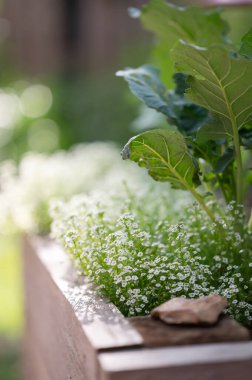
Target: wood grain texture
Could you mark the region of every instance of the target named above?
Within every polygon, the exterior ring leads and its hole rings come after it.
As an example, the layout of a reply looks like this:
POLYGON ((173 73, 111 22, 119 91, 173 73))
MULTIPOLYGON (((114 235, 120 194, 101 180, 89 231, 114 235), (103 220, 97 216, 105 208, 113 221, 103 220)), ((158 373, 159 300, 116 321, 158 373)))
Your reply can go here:
POLYGON ((143 344, 143 340, 141 336, 129 323, 115 306, 103 297, 99 297, 91 285, 85 282, 84 277, 77 275, 77 271, 73 266, 71 261, 61 248, 57 244, 47 240, 39 238, 34 238, 29 240, 31 245, 41 261, 50 274, 55 283, 71 305, 74 311, 76 316, 84 330, 91 344, 96 350, 107 349, 111 349, 117 347, 135 346, 143 344))
POLYGON ((245 343, 221 344, 210 344, 169 348, 160 348, 132 350, 126 350, 122 352, 106 353, 100 354, 99 359, 104 374, 102 379, 111 380, 148 380, 232 380, 251 380, 252 366, 252 342, 245 343))
POLYGON ((34 341, 31 333, 26 330, 24 336, 22 347, 22 356, 23 358, 21 368, 21 379, 26 380, 50 380, 50 378, 47 371, 46 366, 41 356, 38 348, 34 341))
POLYGON ((193 366, 189 365, 185 366, 171 367, 153 368, 134 370, 130 369, 117 372, 103 372, 102 380, 246 380, 251 380, 251 372, 252 370, 251 363, 246 363, 244 368, 244 362, 238 362, 234 363, 219 363, 212 365, 201 365, 197 364, 193 366))
MULTIPOLYGON (((97 360, 96 351, 91 345, 75 315, 74 311, 71 306, 55 283, 47 270, 42 264, 33 247, 26 238, 24 245, 24 273, 25 285, 26 329, 27 334, 26 339, 33 344, 29 349, 31 353, 34 347, 37 352, 36 355, 40 357, 40 363, 43 363, 44 369, 50 380, 67 380, 74 379, 97 380, 97 360)), ((41 366, 35 368, 39 372, 30 380, 35 380, 40 377, 41 366)), ((24 355, 24 362, 29 361, 29 356, 24 355)))
POLYGON ((250 341, 250 332, 244 327, 234 320, 226 316, 223 316, 218 323, 212 326, 190 326, 186 325, 180 326, 172 325, 168 325, 161 321, 152 318, 148 316, 144 317, 139 317, 129 318, 129 321, 134 328, 139 331, 144 340, 144 345, 148 347, 156 347, 194 344, 220 342, 225 342, 250 341))

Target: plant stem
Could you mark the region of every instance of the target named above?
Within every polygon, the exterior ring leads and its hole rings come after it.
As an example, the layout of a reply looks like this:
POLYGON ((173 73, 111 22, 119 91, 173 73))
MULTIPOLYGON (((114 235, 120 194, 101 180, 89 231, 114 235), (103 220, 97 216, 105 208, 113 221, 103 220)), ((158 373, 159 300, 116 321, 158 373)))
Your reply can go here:
POLYGON ((214 215, 205 203, 203 197, 195 190, 193 186, 190 186, 183 176, 180 175, 174 168, 170 163, 169 160, 166 160, 158 153, 149 146, 148 145, 148 149, 157 156, 160 160, 169 170, 179 181, 184 187, 186 189, 192 194, 202 208, 207 214, 212 221, 215 222, 215 217, 214 215))
POLYGON ((172 167, 169 167, 169 170, 174 173, 174 176, 178 178, 179 178, 180 182, 184 185, 185 189, 187 189, 194 197, 197 201, 201 207, 207 214, 211 220, 215 223, 215 216, 205 203, 203 197, 191 186, 184 180, 184 178, 177 173, 176 173, 172 167))
MULTIPOLYGON (((215 174, 216 179, 219 184, 221 190, 224 198, 227 204, 229 201, 229 200, 225 189, 222 182, 221 177, 219 174, 215 174)), ((204 152, 199 146, 196 146, 197 150, 201 153, 202 157, 210 166, 213 172, 214 172, 214 167, 213 165, 204 152)), ((211 186, 212 185, 206 185, 205 181, 204 184, 204 186, 209 186, 209 187, 208 191, 214 194, 215 194, 216 200, 217 202, 217 198, 215 193, 211 186)), ((202 171, 204 171, 203 168, 202 171)))
MULTIPOLYGON (((242 161, 240 145, 239 140, 239 136, 238 132, 236 133, 234 133, 234 143, 236 158, 236 162, 237 166, 236 171, 236 199, 238 204, 242 204, 243 202, 243 174, 242 161)), ((234 130, 235 132, 235 127, 234 130)))
POLYGON ((214 215, 207 205, 205 203, 202 196, 198 193, 195 189, 191 188, 190 191, 194 197, 200 205, 202 208, 207 214, 212 221, 215 222, 215 218, 214 215))
POLYGON ((180 179, 180 181, 184 186, 194 197, 202 208, 207 214, 211 220, 215 223, 215 216, 205 203, 203 197, 192 187, 184 180, 184 178, 174 171, 174 169, 170 167, 169 169, 173 172, 175 176, 180 179))

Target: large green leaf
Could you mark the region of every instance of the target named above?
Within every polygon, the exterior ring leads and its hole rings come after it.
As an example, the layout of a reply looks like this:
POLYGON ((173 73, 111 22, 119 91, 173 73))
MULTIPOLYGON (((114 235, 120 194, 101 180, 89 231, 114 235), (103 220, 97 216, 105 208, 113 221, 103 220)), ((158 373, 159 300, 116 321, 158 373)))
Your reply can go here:
POLYGON ((157 64, 161 70, 161 76, 163 81, 167 84, 172 85, 172 79, 173 67, 169 57, 170 50, 177 41, 181 39, 190 43, 207 47, 213 44, 219 43, 223 43, 228 30, 226 22, 222 20, 220 10, 208 10, 198 7, 187 7, 189 8, 177 7, 168 3, 164 0, 151 0, 148 4, 143 7, 141 18, 143 24, 146 29, 154 32, 158 39, 158 44, 155 53, 157 64))
POLYGON ((219 124, 216 120, 212 120, 201 127, 198 131, 196 137, 196 142, 200 145, 204 144, 210 140, 214 141, 221 140, 226 140, 226 135, 225 131, 221 128, 219 124))
POLYGON ((127 159, 129 158, 133 161, 137 162, 139 166, 147 168, 148 171, 151 177, 157 181, 170 182, 174 187, 187 190, 199 184, 197 166, 189 151, 182 135, 174 128, 170 127, 169 129, 165 130, 158 129, 145 132, 131 139, 124 148, 122 152, 123 159, 127 159))
POLYGON ((169 93, 167 89, 160 80, 158 70, 149 65, 145 65, 135 69, 129 68, 117 72, 116 75, 124 78, 128 83, 130 89, 133 93, 136 96, 142 101, 149 107, 154 109, 168 116, 174 113, 169 105, 169 93))
MULTIPOLYGON (((252 120, 252 85, 251 81, 252 75, 252 61, 244 58, 237 59, 221 46, 214 46, 207 49, 188 44, 184 42, 179 42, 171 53, 173 59, 176 64, 177 69, 191 76, 189 80, 190 87, 187 91, 188 98, 196 103, 209 110, 213 115, 219 126, 219 133, 231 137, 238 133, 237 131, 250 121, 252 120)), ((213 127, 216 128, 215 122, 213 127)))
POLYGON ((170 91, 161 83, 158 70, 149 65, 145 65, 136 69, 129 68, 117 72, 117 76, 121 76, 127 81, 132 92, 150 108, 162 113, 167 117, 170 124, 175 125, 179 128, 179 130, 187 134, 191 134, 195 132, 205 123, 208 118, 208 112, 202 108, 185 99, 183 94, 185 89, 188 85, 186 82, 186 77, 183 75, 176 75, 175 79, 176 83, 176 91, 170 91))

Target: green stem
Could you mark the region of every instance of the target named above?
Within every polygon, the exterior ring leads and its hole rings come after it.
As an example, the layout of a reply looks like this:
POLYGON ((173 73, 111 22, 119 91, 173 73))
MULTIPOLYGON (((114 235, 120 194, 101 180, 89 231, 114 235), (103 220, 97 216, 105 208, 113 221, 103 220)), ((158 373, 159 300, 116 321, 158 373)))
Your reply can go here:
POLYGON ((191 188, 189 189, 192 194, 202 208, 207 214, 212 221, 214 222, 216 221, 214 215, 207 205, 205 203, 202 196, 195 190, 195 189, 191 188))
POLYGON ((191 193, 197 201, 201 207, 207 214, 211 220, 215 223, 215 216, 205 203, 203 197, 192 187, 185 181, 183 177, 181 177, 178 173, 177 174, 171 166, 170 168, 169 168, 180 181, 189 192, 191 192, 191 193))
POLYGON ((238 204, 242 204, 243 202, 243 176, 242 159, 240 145, 239 140, 239 136, 238 132, 236 133, 234 133, 234 143, 236 158, 236 162, 237 166, 236 171, 236 199, 238 204))
MULTIPOLYGON (((227 204, 229 201, 229 200, 226 192, 222 182, 221 177, 219 174, 215 174, 216 180, 219 184, 221 190, 224 198, 227 204)), ((212 163, 208 160, 208 158, 205 154, 203 150, 198 146, 196 146, 197 149, 201 154, 203 158, 210 166, 213 172, 214 172, 214 168, 212 163)), ((217 198, 215 192, 212 188, 213 187, 209 185, 209 191, 215 194, 216 202, 217 200, 217 198)), ((204 181, 204 186, 206 186, 206 184, 204 181)))

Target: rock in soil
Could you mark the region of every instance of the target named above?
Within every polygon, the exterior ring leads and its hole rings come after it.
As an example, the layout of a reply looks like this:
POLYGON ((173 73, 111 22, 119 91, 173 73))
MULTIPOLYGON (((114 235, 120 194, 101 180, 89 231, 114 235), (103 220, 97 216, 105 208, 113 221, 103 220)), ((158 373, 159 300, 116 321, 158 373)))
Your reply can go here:
POLYGON ((195 299, 188 299, 180 297, 178 298, 174 298, 164 303, 152 310, 151 315, 152 317, 160 319, 168 324, 192 324, 190 325, 206 324, 211 325, 216 323, 220 315, 224 310, 228 304, 226 299, 218 295, 209 295, 211 296, 202 297, 195 299))

